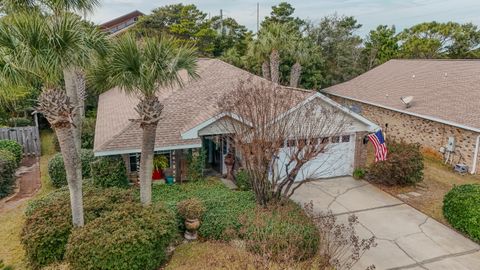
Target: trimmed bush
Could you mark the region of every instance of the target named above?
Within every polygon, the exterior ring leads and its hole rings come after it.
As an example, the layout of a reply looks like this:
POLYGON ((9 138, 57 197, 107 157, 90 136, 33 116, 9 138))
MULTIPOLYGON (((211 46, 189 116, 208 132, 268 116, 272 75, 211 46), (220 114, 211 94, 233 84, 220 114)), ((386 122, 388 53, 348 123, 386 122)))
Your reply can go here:
POLYGON ((66 258, 72 269, 153 269, 158 269, 166 258, 166 249, 177 232, 174 213, 160 204, 144 207, 140 204, 130 203, 121 205, 115 210, 89 223, 83 227, 73 231, 67 247, 66 258))
MULTIPOLYGON (((67 242, 72 231, 72 225, 69 194, 68 189, 65 187, 51 193, 45 197, 30 203, 26 212, 27 217, 22 231, 21 240, 25 250, 27 259, 30 264, 33 268, 39 268, 55 262, 61 261, 64 257, 67 242)), ((113 211, 123 203, 131 203, 137 200, 131 191, 113 188, 111 189, 99 189, 89 185, 84 185, 84 208, 85 220, 87 224, 92 221, 108 212, 113 211)))
MULTIPOLYGON (((152 201, 163 202, 170 208, 177 212, 177 205, 180 201, 194 197, 202 201, 205 208, 205 212, 202 217, 202 222, 198 232, 201 238, 227 241, 235 237, 241 227, 240 218, 244 213, 251 211, 255 208, 255 199, 252 192, 238 191, 234 191, 230 190, 217 180, 208 180, 204 181, 191 182, 181 185, 154 185, 152 191, 152 201)), ((177 213, 177 220, 180 231, 183 231, 183 221, 177 213)))
POLYGON ((81 147, 85 149, 93 149, 94 144, 95 126, 96 122, 96 118, 94 117, 88 117, 83 120, 82 130, 81 143, 81 147))
POLYGON ((14 155, 17 166, 19 165, 22 159, 23 155, 23 148, 20 144, 15 141, 11 140, 0 140, 0 151, 1 149, 9 151, 14 155))
POLYGON ((206 151, 202 148, 196 153, 190 151, 187 157, 187 162, 188 166, 187 171, 187 179, 190 181, 194 181, 203 180, 205 175, 204 174, 205 167, 206 161, 206 151))
POLYGON ((472 239, 480 243, 480 184, 468 184, 455 187, 445 195, 443 203, 443 213, 448 222, 455 228, 465 233, 472 239))
POLYGON ((366 174, 366 173, 365 169, 361 168, 356 168, 353 172, 353 178, 358 180, 359 179, 364 179, 366 174))
POLYGON ((247 191, 248 190, 252 190, 252 186, 250 176, 249 176, 247 171, 242 169, 238 171, 235 177, 236 184, 239 190, 247 191))
POLYGON ((21 118, 21 117, 19 118, 12 118, 8 119, 8 126, 15 127, 21 127, 32 126, 32 122, 31 120, 26 118, 21 118))
POLYGON ((387 185, 413 185, 423 180, 423 168, 424 170, 423 157, 420 148, 420 144, 410 144, 403 142, 398 143, 396 142, 390 142, 386 144, 388 148, 387 160, 374 163, 370 168, 368 176, 370 180, 387 185))
POLYGON ((129 181, 127 175, 125 164, 123 160, 119 155, 114 157, 105 157, 99 158, 90 164, 91 166, 91 174, 93 182, 96 186, 105 188, 112 187, 129 187, 129 181))
MULTIPOLYGON (((54 187, 58 187, 67 186, 68 184, 62 154, 58 153, 53 157, 51 158, 48 164, 48 172, 51 180, 54 187)), ((82 167, 82 174, 83 178, 89 178, 91 175, 90 164, 95 158, 92 150, 82 149, 80 155, 82 167)))
POLYGON ((15 183, 16 178, 15 177, 15 171, 17 167, 17 163, 14 155, 9 151, 0 149, 0 199, 5 197, 9 195, 13 190, 15 183))
POLYGON ((312 219, 308 217, 300 206, 292 202, 288 202, 286 205, 278 206, 271 206, 267 208, 262 208, 258 207, 253 214, 246 214, 242 221, 243 227, 241 231, 241 236, 246 242, 246 246, 248 250, 265 258, 279 262, 301 261, 312 257, 317 253, 320 240, 318 230, 312 219))

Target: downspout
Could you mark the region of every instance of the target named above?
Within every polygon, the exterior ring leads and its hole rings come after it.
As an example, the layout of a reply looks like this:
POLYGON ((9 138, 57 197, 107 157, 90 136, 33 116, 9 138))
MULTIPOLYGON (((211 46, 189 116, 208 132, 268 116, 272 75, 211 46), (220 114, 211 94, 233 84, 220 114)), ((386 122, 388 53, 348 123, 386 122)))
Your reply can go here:
POLYGON ((472 167, 471 174, 475 174, 477 170, 478 157, 480 145, 480 135, 477 136, 477 137, 475 149, 474 154, 473 162, 472 167))

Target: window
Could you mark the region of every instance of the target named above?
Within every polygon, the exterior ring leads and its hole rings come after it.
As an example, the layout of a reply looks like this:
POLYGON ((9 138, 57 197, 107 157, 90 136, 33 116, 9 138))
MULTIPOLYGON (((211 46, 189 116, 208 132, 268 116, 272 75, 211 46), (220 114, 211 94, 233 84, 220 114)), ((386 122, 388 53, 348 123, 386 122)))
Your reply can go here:
POLYGON ((340 137, 338 136, 334 136, 333 138, 332 136, 331 142, 334 143, 339 143, 340 141, 340 137))
POLYGON ((130 154, 129 157, 129 165, 130 172, 135 172, 139 171, 140 155, 141 154, 130 154))
POLYGON ((342 143, 350 142, 350 135, 345 135, 343 136, 342 137, 342 143))

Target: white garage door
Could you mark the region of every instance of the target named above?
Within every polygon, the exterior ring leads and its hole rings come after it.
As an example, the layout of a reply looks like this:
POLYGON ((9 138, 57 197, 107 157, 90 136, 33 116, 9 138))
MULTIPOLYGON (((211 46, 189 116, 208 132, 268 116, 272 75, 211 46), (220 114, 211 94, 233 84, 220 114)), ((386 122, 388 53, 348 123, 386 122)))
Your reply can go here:
MULTIPOLYGON (((330 141, 325 153, 320 154, 315 160, 312 160, 305 164, 296 178, 296 181, 301 181, 307 178, 328 178, 341 176, 352 175, 354 164, 355 141, 355 137, 354 133, 349 135, 338 136, 329 138, 330 141)), ((276 168, 281 175, 285 175, 286 168, 285 164, 287 164, 289 160, 288 155, 288 149, 284 148, 280 153, 276 168)))

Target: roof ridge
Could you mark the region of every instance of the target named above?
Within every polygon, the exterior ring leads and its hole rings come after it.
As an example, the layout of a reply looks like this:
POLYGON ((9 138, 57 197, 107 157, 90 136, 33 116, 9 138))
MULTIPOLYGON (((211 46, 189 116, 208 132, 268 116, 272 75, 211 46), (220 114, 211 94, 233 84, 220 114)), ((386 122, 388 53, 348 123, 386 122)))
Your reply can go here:
MULTIPOLYGON (((419 61, 428 62, 433 61, 458 62, 473 62, 480 61, 480 59, 454 59, 440 58, 422 59, 419 58, 411 59, 393 58, 395 59, 391 59, 385 63, 392 61, 419 61)), ((379 66, 381 66, 380 64, 379 66)))
POLYGON ((306 92, 316 92, 315 90, 311 90, 303 88, 287 86, 279 84, 280 83, 275 83, 259 75, 252 73, 247 70, 240 68, 234 65, 217 58, 211 58, 211 60, 214 60, 222 63, 232 67, 241 71, 245 73, 248 73, 251 77, 252 75, 254 76, 270 83, 276 84, 277 85, 281 87, 297 91, 306 92))

